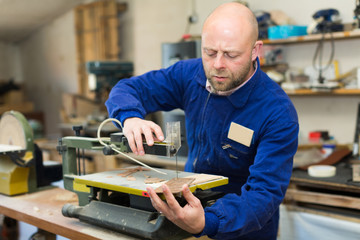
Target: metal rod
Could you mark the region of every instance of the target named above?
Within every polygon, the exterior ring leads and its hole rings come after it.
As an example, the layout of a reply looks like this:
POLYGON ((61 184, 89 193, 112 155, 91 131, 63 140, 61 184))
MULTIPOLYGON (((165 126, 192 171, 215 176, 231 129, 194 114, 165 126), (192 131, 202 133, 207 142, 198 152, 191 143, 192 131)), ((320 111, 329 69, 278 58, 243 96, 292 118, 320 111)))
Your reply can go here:
POLYGON ((84 149, 82 149, 82 156, 83 170, 83 175, 87 174, 86 173, 85 166, 85 158, 84 149))
POLYGON ((175 157, 176 157, 176 179, 178 179, 178 162, 177 153, 175 157))
POLYGON ((80 155, 80 151, 78 147, 76 150, 77 159, 78 169, 77 173, 78 171, 78 175, 81 175, 81 170, 80 155))

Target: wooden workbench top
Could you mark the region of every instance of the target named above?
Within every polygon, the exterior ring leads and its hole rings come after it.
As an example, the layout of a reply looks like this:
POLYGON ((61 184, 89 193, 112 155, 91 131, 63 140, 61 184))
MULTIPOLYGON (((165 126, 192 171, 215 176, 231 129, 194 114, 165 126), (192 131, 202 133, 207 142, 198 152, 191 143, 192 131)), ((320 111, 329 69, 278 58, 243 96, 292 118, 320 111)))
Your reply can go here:
MULTIPOLYGON (((11 197, 3 195, 0 195, 0 214, 2 214, 12 218, 29 224, 46 231, 71 239, 79 239, 94 240, 103 239, 110 240, 114 239, 119 240, 134 240, 140 238, 133 237, 82 222, 77 219, 64 217, 61 212, 62 207, 67 203, 77 205, 78 199, 76 194, 70 191, 60 188, 55 187, 32 193, 11 197)), ((205 240, 210 239, 203 235, 202 237, 197 239, 205 240)), ((197 238, 191 237, 184 240, 194 240, 197 238)))
POLYGON ((77 197, 75 193, 59 188, 50 188, 52 189, 43 190, 38 192, 11 197, 2 195, 0 195, 0 213, 17 220, 30 224, 46 231, 72 239, 85 239, 89 240, 98 239, 124 239, 128 240, 137 238, 131 237, 115 232, 85 223, 81 222, 77 219, 64 217, 61 212, 62 206, 67 203, 77 204, 77 197))

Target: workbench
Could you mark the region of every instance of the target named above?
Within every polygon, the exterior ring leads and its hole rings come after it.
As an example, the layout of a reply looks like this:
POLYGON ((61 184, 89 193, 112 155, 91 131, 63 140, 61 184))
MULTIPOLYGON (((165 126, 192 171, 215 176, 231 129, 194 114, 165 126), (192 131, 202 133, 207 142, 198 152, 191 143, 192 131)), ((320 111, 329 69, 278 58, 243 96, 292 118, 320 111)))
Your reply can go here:
POLYGON ((340 162, 336 167, 336 176, 327 178, 317 178, 309 176, 307 171, 298 169, 294 170, 290 181, 290 185, 287 191, 284 202, 280 207, 280 219, 278 240, 299 239, 319 239, 336 240, 341 239, 354 240, 358 240, 360 235, 360 182, 352 182, 352 170, 351 165, 347 162, 340 162))
POLYGON ((286 206, 292 209, 328 216, 360 223, 360 182, 352 182, 352 170, 351 165, 347 162, 341 162, 336 165, 336 176, 325 178, 310 177, 306 171, 298 169, 294 170, 291 179, 290 184, 285 197, 285 201, 286 206))
POLYGON ((25 194, 13 197, 9 197, 4 195, 0 195, 0 213, 11 218, 27 223, 45 231, 60 235, 70 239, 85 239, 89 240, 106 239, 123 239, 129 240, 138 238, 126 236, 122 234, 104 229, 81 222, 77 219, 69 218, 64 217, 61 212, 62 206, 66 203, 77 203, 77 197, 74 193, 61 188, 55 187, 29 194, 25 194))
MULTIPOLYGON (((3 195, 0 195, 0 214, 10 217, 19 221, 27 223, 45 231, 71 239, 80 239, 93 240, 104 239, 109 240, 113 239, 120 240, 129 240, 138 239, 140 238, 133 237, 82 222, 77 219, 64 217, 61 212, 62 206, 67 203, 77 204, 78 200, 76 194, 64 189, 56 187, 53 187, 33 193, 11 197, 3 195)), ((196 238, 191 237, 186 240, 191 240, 196 238)), ((200 239, 207 239, 209 238, 203 237, 200 239)))

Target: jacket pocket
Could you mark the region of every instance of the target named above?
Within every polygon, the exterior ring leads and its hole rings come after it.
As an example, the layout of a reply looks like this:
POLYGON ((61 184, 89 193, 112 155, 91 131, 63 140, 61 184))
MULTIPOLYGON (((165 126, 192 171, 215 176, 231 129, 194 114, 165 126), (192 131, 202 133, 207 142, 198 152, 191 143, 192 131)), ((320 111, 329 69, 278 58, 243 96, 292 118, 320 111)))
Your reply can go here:
POLYGON ((221 164, 219 164, 219 166, 222 170, 229 171, 239 171, 238 173, 245 171, 247 172, 248 171, 248 167, 253 163, 253 158, 254 154, 251 147, 249 147, 228 139, 222 141, 221 148, 222 146, 222 152, 221 156, 222 156, 221 164))

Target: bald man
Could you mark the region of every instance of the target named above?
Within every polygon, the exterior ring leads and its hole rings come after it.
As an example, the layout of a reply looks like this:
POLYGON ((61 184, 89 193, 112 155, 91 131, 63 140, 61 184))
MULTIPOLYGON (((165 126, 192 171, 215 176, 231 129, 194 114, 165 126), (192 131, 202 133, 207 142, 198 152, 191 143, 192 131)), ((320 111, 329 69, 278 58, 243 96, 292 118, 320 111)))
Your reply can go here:
POLYGON ((143 119, 149 113, 161 110, 167 111, 179 108, 185 111, 187 136, 189 151, 184 171, 222 175, 229 177, 229 184, 215 189, 225 194, 212 205, 203 208, 201 202, 190 191, 187 185, 182 186, 183 195, 188 203, 181 207, 166 185, 162 185, 166 201, 162 201, 150 186, 147 190, 155 209, 162 213, 171 221, 181 228, 197 236, 205 235, 218 239, 246 239, 267 240, 276 239, 279 219, 279 207, 287 189, 292 171, 292 160, 297 149, 298 125, 297 113, 289 98, 277 84, 261 71, 258 58, 262 42, 257 40, 258 29, 256 19, 249 9, 238 3, 226 3, 215 9, 205 21, 202 31, 202 58, 180 61, 166 69, 162 69, 120 81, 112 90, 106 104, 110 116, 119 119, 124 125, 123 131, 127 138, 133 152, 140 155, 144 154, 142 142, 144 136, 148 145, 164 140, 164 135, 161 129, 156 123, 143 119))

